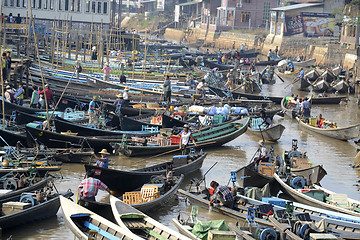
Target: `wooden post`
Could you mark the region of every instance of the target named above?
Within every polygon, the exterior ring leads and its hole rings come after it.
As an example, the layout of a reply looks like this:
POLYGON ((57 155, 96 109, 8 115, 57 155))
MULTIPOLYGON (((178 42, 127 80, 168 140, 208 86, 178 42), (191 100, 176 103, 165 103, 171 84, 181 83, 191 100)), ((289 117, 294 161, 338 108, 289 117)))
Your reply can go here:
POLYGON ((18 64, 16 61, 15 65, 13 78, 14 80, 14 87, 15 85, 17 89, 18 86, 18 82, 17 84, 18 76, 18 67, 19 69, 18 64))
POLYGON ((26 61, 26 70, 25 68, 26 74, 26 97, 29 97, 29 69, 30 61, 28 58, 26 61))
POLYGON ((75 61, 79 60, 78 59, 78 55, 79 47, 79 33, 77 30, 76 37, 76 46, 75 61))
POLYGON ((85 64, 86 60, 86 44, 84 39, 85 39, 84 35, 82 38, 83 52, 83 61, 85 64))

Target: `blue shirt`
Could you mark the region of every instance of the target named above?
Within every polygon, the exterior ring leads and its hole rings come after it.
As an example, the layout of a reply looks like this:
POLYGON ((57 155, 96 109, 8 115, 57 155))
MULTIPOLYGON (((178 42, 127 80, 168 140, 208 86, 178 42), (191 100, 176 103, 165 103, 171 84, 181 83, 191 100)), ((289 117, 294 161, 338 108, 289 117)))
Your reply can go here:
POLYGON ((307 100, 302 103, 302 107, 305 109, 310 109, 310 102, 307 100))
POLYGON ((95 108, 95 106, 96 106, 94 101, 91 101, 89 105, 89 112, 93 112, 96 110, 90 109, 92 108, 90 107, 95 108))
POLYGON ((303 78, 304 76, 304 70, 301 70, 299 74, 299 78, 303 78))
POLYGON ((286 66, 289 67, 292 69, 294 68, 294 66, 292 62, 291 62, 286 66))
POLYGON ((103 161, 98 160, 96 163, 97 166, 100 167, 104 168, 108 168, 108 164, 109 160, 106 156, 104 159, 103 157, 103 161))

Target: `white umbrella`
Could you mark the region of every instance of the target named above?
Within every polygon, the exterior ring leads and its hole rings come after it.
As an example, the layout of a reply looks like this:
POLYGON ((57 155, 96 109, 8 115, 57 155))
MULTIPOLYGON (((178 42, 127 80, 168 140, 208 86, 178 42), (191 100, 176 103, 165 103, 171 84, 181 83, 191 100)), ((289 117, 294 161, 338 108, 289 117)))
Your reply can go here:
POLYGON ((277 66, 280 67, 287 64, 288 61, 285 59, 283 60, 282 60, 279 62, 278 62, 277 66))

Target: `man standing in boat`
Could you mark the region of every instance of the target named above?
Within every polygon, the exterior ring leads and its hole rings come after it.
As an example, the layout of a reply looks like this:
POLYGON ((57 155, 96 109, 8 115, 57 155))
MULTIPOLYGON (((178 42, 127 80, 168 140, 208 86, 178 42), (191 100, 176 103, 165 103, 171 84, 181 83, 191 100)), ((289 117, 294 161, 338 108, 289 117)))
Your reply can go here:
POLYGON ((99 108, 95 107, 97 106, 96 103, 96 96, 93 96, 93 98, 89 105, 89 109, 88 114, 89 112, 89 124, 97 124, 98 122, 97 112, 99 111, 99 108))
POLYGON ((94 179, 95 170, 91 170, 87 171, 87 178, 81 181, 81 182, 78 188, 79 188, 80 200, 96 201, 95 197, 97 194, 99 189, 106 191, 110 194, 111 194, 110 190, 104 183, 99 180, 95 178, 94 179))
POLYGON ((112 70, 108 63, 106 63, 104 69, 103 67, 104 79, 105 81, 109 81, 110 75, 110 74, 112 70))
POLYGON ((180 134, 180 143, 179 147, 182 151, 182 155, 188 155, 190 150, 188 147, 190 143, 190 140, 197 148, 197 145, 194 139, 190 130, 189 129, 189 125, 185 124, 183 128, 183 130, 180 134))
POLYGON ((265 145, 263 140, 260 140, 259 143, 259 147, 258 152, 259 150, 259 156, 254 159, 255 165, 255 170, 257 170, 258 165, 260 161, 267 162, 268 162, 269 158, 268 154, 268 150, 265 145))
POLYGON ((108 164, 109 160, 107 156, 110 154, 108 153, 107 149, 102 149, 102 151, 98 153, 101 154, 101 157, 97 157, 94 152, 92 155, 97 159, 97 161, 95 165, 99 167, 106 168, 108 168, 108 164))
POLYGON ((233 209, 235 199, 230 190, 227 186, 219 185, 216 181, 212 181, 210 184, 210 186, 214 189, 214 193, 209 203, 209 206, 216 202, 217 198, 220 200, 220 205, 233 209))
POLYGON ((302 106, 301 111, 304 118, 309 118, 310 116, 311 107, 311 103, 309 101, 307 97, 306 96, 303 102, 302 101, 302 106))
POLYGON ((169 77, 167 74, 166 79, 163 86, 164 90, 164 101, 166 101, 168 105, 171 103, 171 82, 169 77))

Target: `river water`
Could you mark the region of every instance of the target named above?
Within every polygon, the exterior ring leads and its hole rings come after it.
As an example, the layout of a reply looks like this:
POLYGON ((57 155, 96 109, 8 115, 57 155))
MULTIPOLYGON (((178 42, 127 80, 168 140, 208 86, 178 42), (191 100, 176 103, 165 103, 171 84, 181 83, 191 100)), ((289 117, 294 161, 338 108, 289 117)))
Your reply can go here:
MULTIPOLYGON (((306 151, 309 158, 314 164, 322 164, 328 174, 322 181, 322 186, 338 193, 344 193, 355 199, 360 200, 360 193, 356 185, 359 180, 360 172, 350 166, 356 154, 357 145, 352 141, 345 142, 306 132, 300 130, 296 121, 287 117, 274 116, 275 122, 283 124, 286 128, 281 139, 274 145, 275 153, 281 155, 283 150, 290 150, 292 139, 298 139, 299 151, 306 151)), ((194 173, 187 177, 182 185, 182 189, 188 189, 191 178, 195 177, 201 179, 203 174, 217 161, 216 165, 206 176, 206 181, 209 185, 210 180, 215 180, 222 184, 227 184, 230 177, 230 172, 240 168, 248 163, 257 149, 259 139, 248 133, 246 133, 221 148, 205 150, 209 153, 200 171, 194 173)), ((56 217, 42 221, 37 221, 3 233, 3 240, 10 236, 14 239, 74 239, 74 235, 66 226, 60 209, 56 217)), ((337 105, 315 105, 312 109, 312 116, 322 113, 325 118, 337 122, 339 126, 347 126, 354 123, 358 123, 360 119, 360 113, 355 98, 350 98, 350 102, 337 105)), ((149 215, 164 224, 174 228, 171 222, 171 218, 176 218, 180 212, 185 216, 190 214, 191 206, 181 198, 174 198, 168 206, 157 209, 149 215)), ((56 180, 56 185, 59 191, 65 191, 70 188, 75 192, 79 183, 84 176, 84 167, 80 164, 63 164, 62 173, 63 179, 56 180)), ((169 160, 172 156, 165 156, 155 159, 140 162, 141 158, 127 158, 123 156, 112 157, 110 168, 123 169, 136 169, 169 160)), ((292 90, 286 87, 288 82, 283 83, 279 81, 274 85, 264 85, 264 92, 276 96, 282 96, 292 90)), ((210 210, 200 208, 198 219, 205 220, 224 219, 235 223, 235 220, 210 210)), ((96 199, 107 202, 107 193, 101 192, 96 199)), ((309 97, 313 93, 308 93, 309 97)))

